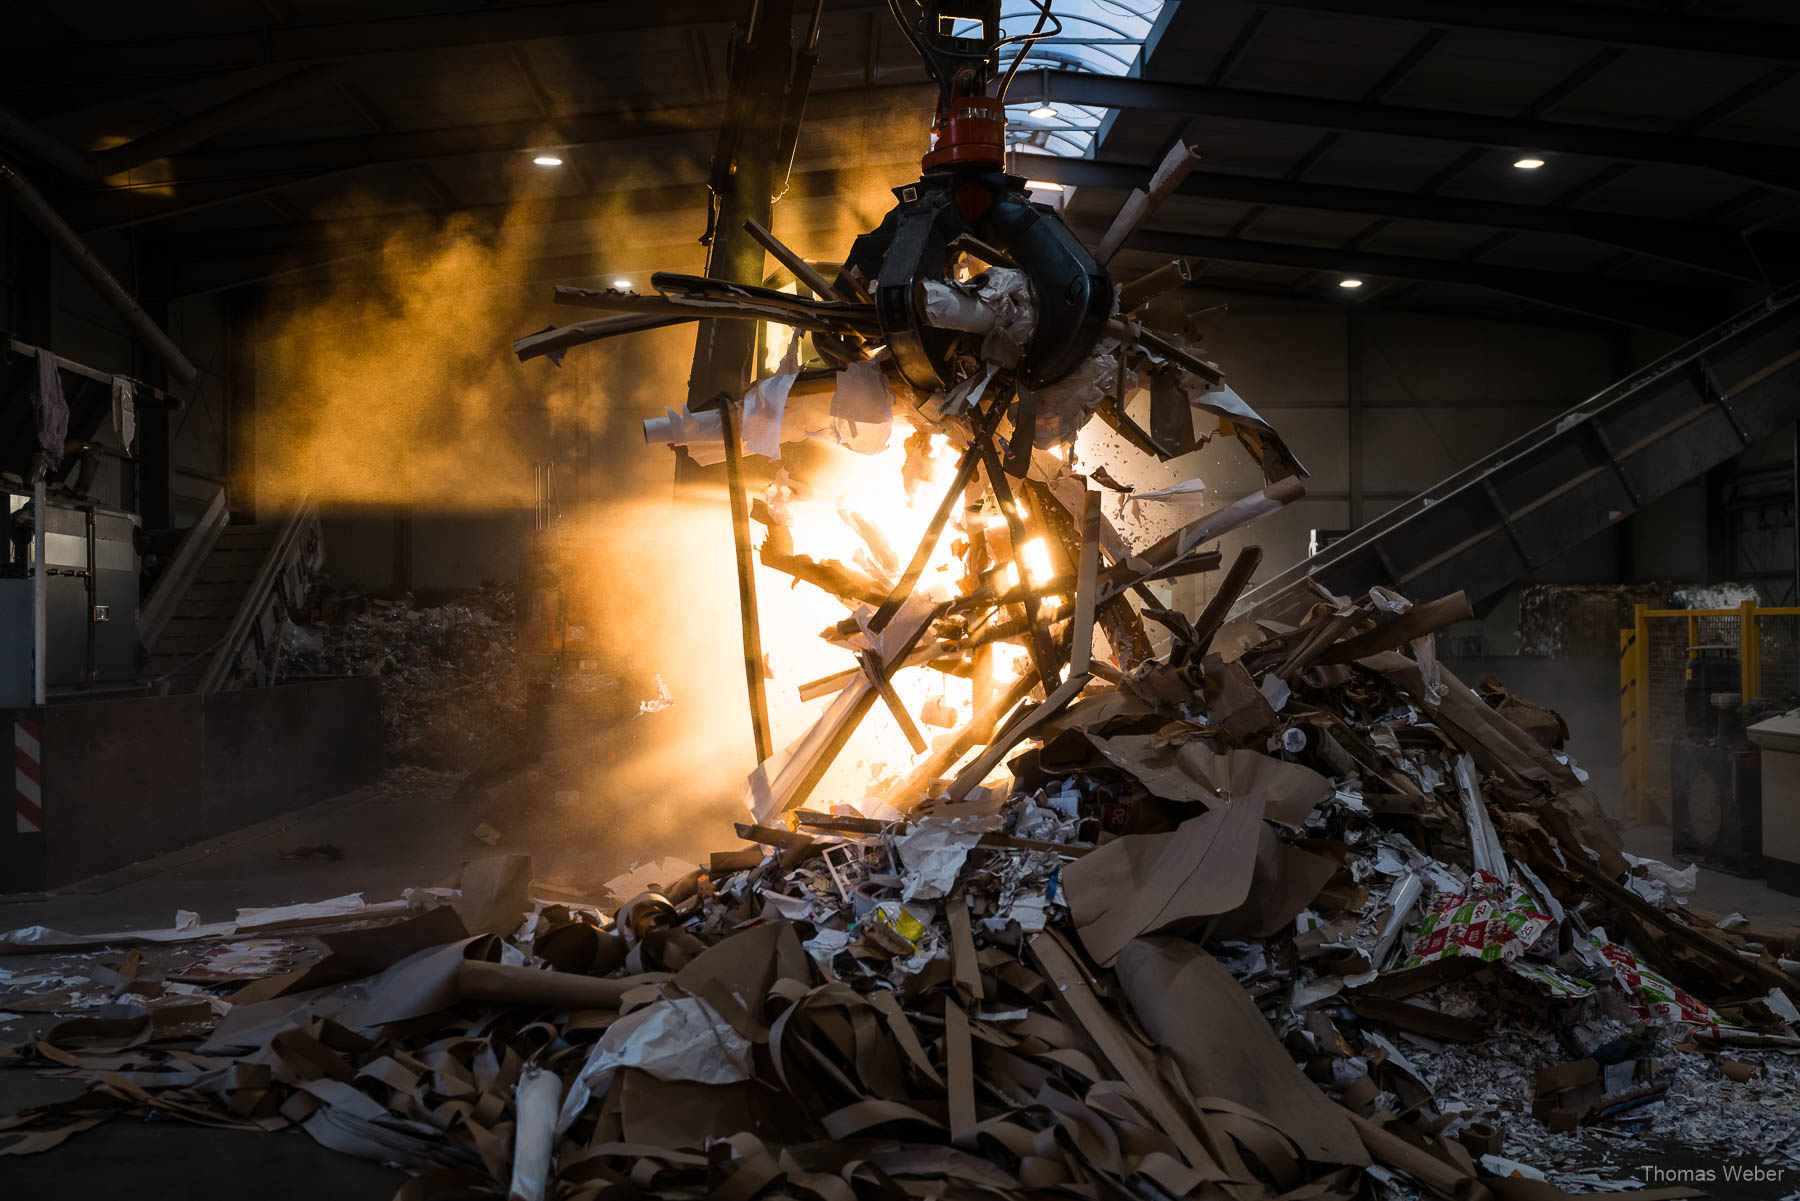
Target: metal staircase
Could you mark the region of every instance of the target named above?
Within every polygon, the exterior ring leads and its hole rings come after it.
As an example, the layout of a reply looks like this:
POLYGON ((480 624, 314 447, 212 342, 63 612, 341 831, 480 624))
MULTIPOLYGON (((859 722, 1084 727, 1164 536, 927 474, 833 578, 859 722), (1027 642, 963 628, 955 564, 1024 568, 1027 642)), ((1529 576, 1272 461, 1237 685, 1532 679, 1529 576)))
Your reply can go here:
POLYGON ((1462 589, 1477 607, 1521 577, 1769 435, 1800 421, 1800 285, 1794 285, 1683 346, 1246 593, 1225 633, 1225 645, 1248 640, 1256 620, 1295 622, 1319 598, 1305 583, 1309 576, 1336 594, 1355 594, 1381 584, 1421 601, 1462 589))
POLYGON ((230 525, 220 499, 189 532, 144 607, 139 634, 150 654, 144 674, 171 692, 208 692, 272 684, 280 664, 283 624, 301 605, 324 556, 316 504, 305 498, 281 524, 230 525))

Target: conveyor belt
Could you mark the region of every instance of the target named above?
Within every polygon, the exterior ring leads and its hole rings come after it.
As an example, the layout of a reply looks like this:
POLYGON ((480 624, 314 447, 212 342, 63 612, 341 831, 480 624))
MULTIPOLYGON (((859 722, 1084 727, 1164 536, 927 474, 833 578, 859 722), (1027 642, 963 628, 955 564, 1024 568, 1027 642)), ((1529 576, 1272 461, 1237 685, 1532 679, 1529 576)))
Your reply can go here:
POLYGON ((1243 597, 1227 633, 1243 637, 1256 619, 1294 622, 1318 599, 1304 583, 1309 575, 1337 594, 1354 594, 1382 584, 1420 601, 1462 589, 1478 605, 1545 563, 1800 418, 1800 285, 1795 285, 1701 336, 1258 586, 1243 597))

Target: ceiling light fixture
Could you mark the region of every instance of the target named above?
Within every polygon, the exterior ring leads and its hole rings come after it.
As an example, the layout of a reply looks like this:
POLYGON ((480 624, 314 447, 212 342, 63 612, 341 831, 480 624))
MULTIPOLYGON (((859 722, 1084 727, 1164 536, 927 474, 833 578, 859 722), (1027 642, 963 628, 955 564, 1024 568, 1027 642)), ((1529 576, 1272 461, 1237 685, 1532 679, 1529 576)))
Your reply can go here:
POLYGON ((1042 120, 1052 119, 1058 115, 1056 109, 1047 103, 1043 103, 1029 111, 1029 115, 1034 118, 1042 120))
POLYGON ((615 289, 628 290, 631 286, 630 279, 620 278, 612 281, 612 285, 615 289))
POLYGON ((1364 281, 1358 278, 1347 278, 1339 281, 1338 287, 1348 289, 1355 289, 1363 286, 1364 281))
POLYGON ((534 164, 543 167, 557 167, 563 165, 563 159, 555 155, 549 154, 539 154, 533 158, 534 164))
POLYGON ((1545 165, 1545 161, 1539 158, 1529 157, 1516 160, 1513 165, 1516 169, 1527 170, 1535 170, 1545 165))
POLYGON ((1027 180, 1026 184, 1027 190, 1053 192, 1061 192, 1065 190, 1064 185, 1052 181, 1036 180, 1027 180))

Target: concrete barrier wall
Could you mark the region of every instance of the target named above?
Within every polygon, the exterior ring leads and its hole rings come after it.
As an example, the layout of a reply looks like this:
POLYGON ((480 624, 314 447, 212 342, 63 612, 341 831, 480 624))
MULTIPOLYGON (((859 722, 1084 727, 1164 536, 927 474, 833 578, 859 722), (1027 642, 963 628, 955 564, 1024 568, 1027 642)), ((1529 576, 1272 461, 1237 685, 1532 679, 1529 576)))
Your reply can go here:
POLYGON ((40 771, 42 833, 27 833, 8 820, 0 831, 0 894, 57 887, 239 828, 362 786, 374 780, 382 766, 378 682, 360 678, 299 683, 201 696, 142 697, 54 704, 34 715, 41 733, 40 771))

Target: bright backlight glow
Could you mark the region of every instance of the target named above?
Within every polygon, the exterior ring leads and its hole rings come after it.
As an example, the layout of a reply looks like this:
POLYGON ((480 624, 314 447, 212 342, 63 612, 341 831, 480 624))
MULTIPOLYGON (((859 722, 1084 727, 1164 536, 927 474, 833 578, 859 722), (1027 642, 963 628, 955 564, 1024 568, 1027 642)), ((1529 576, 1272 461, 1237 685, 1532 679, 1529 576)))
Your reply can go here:
POLYGON ((1513 164, 1515 168, 1523 170, 1534 170, 1545 166, 1545 161, 1539 158, 1528 157, 1519 159, 1513 164))
POLYGON ((539 154, 533 158, 534 164, 544 167, 556 167, 563 165, 563 159, 553 154, 539 154))
POLYGON ((1022 560, 1029 578, 1034 585, 1042 586, 1054 578, 1054 571, 1049 555, 1048 546, 1040 536, 1025 542, 1020 548, 1022 560))
POLYGON ((1363 286, 1364 281, 1357 278, 1348 278, 1339 281, 1338 287, 1348 289, 1355 289, 1363 286))

